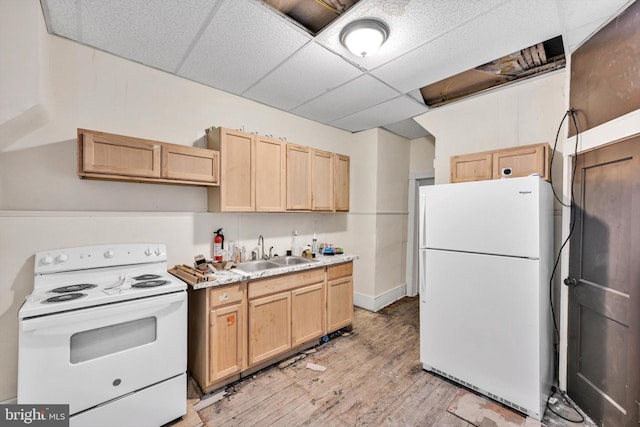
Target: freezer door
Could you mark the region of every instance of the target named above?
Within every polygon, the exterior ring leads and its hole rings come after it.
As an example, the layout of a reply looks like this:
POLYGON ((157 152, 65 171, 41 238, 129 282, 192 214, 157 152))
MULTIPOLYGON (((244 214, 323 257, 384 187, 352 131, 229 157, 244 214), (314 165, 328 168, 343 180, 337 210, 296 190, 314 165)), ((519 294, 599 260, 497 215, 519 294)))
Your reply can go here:
MULTIPOLYGON (((420 233, 425 243, 422 247, 535 258, 540 256, 540 233, 545 231, 540 229, 540 214, 552 216, 552 204, 541 206, 541 191, 546 193, 548 183, 537 177, 526 177, 509 179, 438 185, 421 188, 421 202, 424 206, 423 228, 420 233)), ((549 197, 543 197, 546 203, 549 197)))
POLYGON ((539 261, 534 260, 432 250, 427 250, 425 257, 425 289, 421 299, 421 360, 427 369, 437 369, 452 377, 527 409, 532 414, 539 414, 541 409, 542 384, 540 350, 541 346, 539 261))

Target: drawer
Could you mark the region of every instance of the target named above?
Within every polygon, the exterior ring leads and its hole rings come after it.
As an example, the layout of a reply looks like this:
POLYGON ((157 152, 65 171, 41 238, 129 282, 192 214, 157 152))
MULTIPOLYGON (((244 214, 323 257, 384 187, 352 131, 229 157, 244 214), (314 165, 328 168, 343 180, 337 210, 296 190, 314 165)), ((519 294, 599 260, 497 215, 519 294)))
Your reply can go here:
POLYGON ((246 283, 240 283, 236 284, 211 288, 209 292, 210 304, 210 308, 214 308, 228 304, 242 301, 244 297, 246 283))
POLYGON ((353 272, 353 261, 333 266, 329 266, 327 269, 327 280, 330 281, 342 277, 348 276, 352 276, 353 272))
POLYGON ((270 278, 249 282, 248 294, 250 299, 271 294, 290 290, 310 284, 320 283, 324 283, 324 268, 315 268, 315 269, 283 275, 275 276, 270 278))

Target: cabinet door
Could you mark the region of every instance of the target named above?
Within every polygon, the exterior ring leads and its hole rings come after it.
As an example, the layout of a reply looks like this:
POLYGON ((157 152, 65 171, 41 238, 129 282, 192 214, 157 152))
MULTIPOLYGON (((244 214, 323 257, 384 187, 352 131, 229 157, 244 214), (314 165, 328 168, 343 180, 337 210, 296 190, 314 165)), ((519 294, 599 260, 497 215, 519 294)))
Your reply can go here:
POLYGON ((318 338, 325 334, 325 318, 324 314, 325 310, 325 290, 323 282, 298 289, 292 291, 292 347, 308 342, 313 339, 318 338))
POLYGON ((353 320, 353 284, 352 277, 350 276, 327 282, 327 332, 331 332, 351 324, 353 320))
POLYGON ((109 134, 93 133, 83 133, 83 155, 82 172, 159 178, 161 174, 161 151, 160 144, 145 140, 109 134))
POLYGON ((312 193, 312 210, 319 211, 333 211, 334 203, 334 154, 329 152, 311 149, 311 171, 312 193))
POLYGON ((503 169, 509 167, 512 171, 510 177, 519 177, 528 176, 534 173, 538 173, 545 179, 549 179, 549 145, 545 143, 508 149, 498 151, 493 154, 493 179, 501 178, 503 169))
POLYGON ((255 139, 254 135, 222 128, 208 133, 209 149, 220 150, 220 188, 210 188, 209 193, 211 199, 209 205, 210 210, 217 210, 231 212, 255 211, 255 139))
POLYGON ((336 154, 334 164, 334 207, 335 211, 349 211, 350 206, 349 202, 350 194, 350 157, 344 155, 336 154))
POLYGON ((199 181, 211 183, 219 183, 219 157, 217 151, 194 147, 182 146, 170 144, 162 144, 162 177, 172 179, 191 181, 199 181))
POLYGON ((291 291, 249 301, 249 367, 288 351, 291 347, 291 291))
POLYGON ((475 153, 466 155, 452 156, 450 160, 451 165, 450 178, 450 183, 484 180, 492 179, 492 153, 475 153))
POLYGON ((238 304, 216 309, 210 312, 209 347, 209 384, 238 373, 243 369, 243 361, 245 334, 243 333, 244 329, 244 304, 238 302, 238 304))
POLYGON ((287 144, 287 163, 286 167, 287 171, 287 210, 311 210, 311 165, 310 148, 293 144, 287 144))
POLYGON ((281 212, 286 210, 286 142, 266 138, 258 137, 256 140, 256 167, 255 178, 256 182, 255 203, 256 211, 277 212, 281 212))

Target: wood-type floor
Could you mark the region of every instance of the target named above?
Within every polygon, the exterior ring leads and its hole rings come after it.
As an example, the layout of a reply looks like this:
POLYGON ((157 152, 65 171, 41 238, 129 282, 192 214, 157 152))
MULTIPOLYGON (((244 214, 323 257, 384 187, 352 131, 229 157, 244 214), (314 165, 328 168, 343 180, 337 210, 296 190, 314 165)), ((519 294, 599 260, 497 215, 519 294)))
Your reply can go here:
MULTIPOLYGON (((419 361, 419 311, 417 297, 403 299, 375 313, 356 308, 352 333, 334 338, 317 348, 316 352, 282 369, 275 365, 227 387, 227 396, 197 412, 192 411, 171 427, 221 426, 407 426, 470 427, 474 425, 446 411, 460 389, 453 383, 423 370, 419 361), (306 368, 308 362, 326 367, 326 371, 321 372, 306 368)), ((551 426, 577 426, 582 424, 564 423, 557 418, 544 423, 551 426)), ((196 402, 199 397, 191 387, 190 402, 196 402)))

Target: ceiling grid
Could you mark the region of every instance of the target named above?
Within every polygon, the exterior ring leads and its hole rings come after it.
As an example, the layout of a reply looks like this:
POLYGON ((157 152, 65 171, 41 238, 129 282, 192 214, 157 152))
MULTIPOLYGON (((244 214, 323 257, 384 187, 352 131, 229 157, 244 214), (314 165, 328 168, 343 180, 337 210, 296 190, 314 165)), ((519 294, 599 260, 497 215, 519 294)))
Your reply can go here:
POLYGON ((380 126, 410 139, 420 135, 412 118, 429 111, 419 94, 423 87, 560 35, 568 54, 630 4, 632 0, 583 1, 579 0, 367 0, 351 1, 344 11, 330 12, 335 2, 324 0, 328 7, 312 2, 323 14, 324 29, 293 22, 312 9, 300 9, 304 2, 294 1, 299 7, 288 16, 267 4, 270 0, 117 0, 40 0, 49 32, 137 62, 322 123, 353 132, 380 126), (349 53, 340 42, 340 32, 352 21, 371 17, 382 21, 389 27, 389 37, 376 54, 362 58, 349 53))

